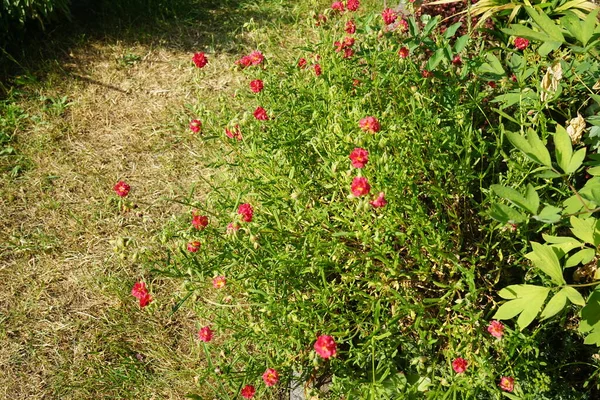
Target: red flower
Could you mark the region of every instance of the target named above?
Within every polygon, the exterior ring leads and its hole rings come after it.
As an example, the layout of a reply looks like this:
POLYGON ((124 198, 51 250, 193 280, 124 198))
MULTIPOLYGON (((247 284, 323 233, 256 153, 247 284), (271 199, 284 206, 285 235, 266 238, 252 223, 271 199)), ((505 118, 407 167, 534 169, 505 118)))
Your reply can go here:
POLYGON ((307 60, 304 58, 300 58, 297 65, 298 65, 298 68, 303 69, 305 69, 307 65, 307 60))
POLYGON ((488 326, 487 331, 493 336, 497 338, 501 338, 503 336, 504 326, 500 321, 494 320, 495 321, 491 321, 490 325, 488 326))
POLYGON ((424 69, 424 70, 421 71, 421 74, 423 78, 429 78, 433 76, 433 72, 429 71, 424 69))
POLYGON ((148 292, 147 290, 144 282, 138 282, 133 285, 132 292, 131 292, 133 296, 139 299, 139 304, 142 308, 146 306, 152 301, 152 297, 151 296, 148 292))
POLYGON ((218 276, 214 278, 212 282, 214 288, 219 289, 223 288, 225 286, 226 282, 226 278, 223 276, 218 276))
POLYGON ((342 12, 344 11, 344 5, 342 1, 336 1, 332 3, 331 7, 332 9, 337 11, 342 12))
POLYGON ((322 73, 322 69, 320 65, 321 64, 315 64, 314 67, 314 69, 316 76, 320 76, 322 73))
POLYGON ((259 79, 258 79, 250 82, 250 86, 251 90, 255 93, 258 93, 262 91, 264 87, 263 81, 259 79))
POLYGON ((387 205, 387 201, 385 200, 385 196, 384 192, 380 192, 375 200, 368 202, 375 208, 379 208, 383 207, 387 205))
POLYGON ((267 114, 265 109, 261 107, 257 107, 253 114, 256 119, 259 120, 269 120, 269 118, 267 114))
POLYGON ((128 194, 130 190, 130 186, 126 183, 123 181, 118 181, 113 188, 113 189, 119 197, 126 197, 128 194))
POLYGON ((358 168, 362 168, 367 164, 368 160, 368 155, 369 155, 368 151, 362 148, 356 148, 350 153, 349 157, 351 161, 353 167, 358 168))
POLYGON ((256 50, 252 52, 247 56, 251 59, 250 60, 252 65, 257 65, 261 64, 264 60, 264 56, 260 51, 256 50))
POLYGON ((353 195, 357 197, 363 196, 368 194, 370 191, 370 186, 367 179, 363 177, 355 177, 351 185, 351 190, 353 195))
POLYGON ((314 349, 318 355, 325 359, 327 359, 336 355, 336 351, 337 345, 332 337, 327 335, 319 336, 314 345, 314 349))
POLYGON ((140 298, 145 294, 148 293, 145 282, 136 282, 133 287, 131 292, 132 296, 133 296, 139 299, 140 298))
POLYGON ((344 48, 344 53, 343 57, 344 59, 351 58, 354 54, 354 50, 350 48, 346 48, 345 50, 344 48))
POLYGON ((208 224, 209 223, 208 218, 207 216, 202 215, 198 215, 196 210, 195 209, 192 213, 192 220, 191 224, 192 224, 194 228, 201 230, 205 228, 208 224))
POLYGON ((465 372, 467 368, 468 364, 468 362, 464 359, 459 357, 455 359, 452 363, 452 367, 455 372, 459 374, 465 372))
POLYGON ((142 308, 148 305, 152 300, 152 298, 150 294, 148 293, 144 293, 139 299, 139 304, 141 308, 142 308))
POLYGON ((197 252, 200 248, 201 244, 199 241, 192 241, 194 242, 189 242, 187 245, 187 250, 193 253, 197 252))
POLYGON ((252 59, 248 56, 243 56, 243 57, 235 62, 235 64, 236 64, 243 68, 250 67, 248 66, 252 65, 252 59))
POLYGON ((242 397, 247 398, 245 399, 250 399, 254 397, 256 390, 254 386, 250 385, 247 385, 243 387, 240 393, 242 397))
POLYGON ((202 124, 200 120, 195 119, 191 121, 190 122, 189 126, 190 130, 194 133, 197 133, 201 131, 202 124))
POLYGON ((206 58, 205 53, 201 52, 199 53, 195 53, 193 56, 192 60, 196 66, 196 67, 201 68, 202 68, 208 63, 208 59, 206 58))
POLYGON ((354 34, 356 31, 356 27, 355 23, 351 20, 349 20, 348 22, 347 20, 345 27, 345 31, 349 34, 354 34))
POLYGON ((232 139, 236 139, 239 141, 241 141, 243 137, 241 131, 238 124, 232 130, 229 130, 226 126, 225 131, 226 136, 232 139))
POLYGON ((403 59, 407 58, 409 55, 409 49, 406 47, 402 47, 398 52, 399 57, 403 59))
POLYGON ((352 37, 346 37, 343 42, 343 46, 346 48, 353 46, 355 42, 355 39, 352 37))
POLYGON ((396 21, 397 17, 397 15, 391 8, 387 8, 383 10, 382 14, 381 14, 385 24, 388 25, 392 24, 396 21))
POLYGON ((357 11, 360 5, 360 1, 358 0, 347 0, 346 5, 347 9, 350 11, 357 11))
POLYGON ((495 81, 489 81, 488 84, 488 86, 492 88, 493 89, 497 87, 497 85, 495 81))
POLYGON ((514 43, 515 47, 519 50, 523 50, 527 48, 529 44, 529 41, 526 39, 521 37, 517 37, 516 39, 515 37, 514 43))
POLYGON ((273 386, 278 383, 279 379, 279 375, 277 371, 275 369, 269 368, 263 373, 262 378, 266 386, 273 386))
POLYGON ((238 214, 242 215, 242 220, 246 222, 251 222, 253 217, 253 210, 252 206, 248 203, 245 203, 240 205, 238 209, 238 214))
POLYGON ((318 14, 320 15, 316 16, 315 17, 317 21, 315 22, 315 26, 322 26, 320 25, 327 22, 327 17, 323 14, 318 14))
POLYGON ((499 383, 499 387, 503 390, 507 392, 513 392, 514 388, 514 378, 512 377, 507 377, 503 376, 500 381, 499 383))
POLYGON ((456 55, 452 60, 452 64, 456 66, 461 66, 462 64, 462 60, 460 56, 461 55, 456 55))
POLYGON ((359 121, 359 125, 362 130, 366 132, 373 133, 379 132, 380 128, 380 124, 376 118, 371 116, 367 116, 359 121))
POLYGON ((212 340, 214 333, 210 328, 211 327, 206 326, 206 327, 201 328, 198 333, 198 339, 204 342, 209 342, 212 340))

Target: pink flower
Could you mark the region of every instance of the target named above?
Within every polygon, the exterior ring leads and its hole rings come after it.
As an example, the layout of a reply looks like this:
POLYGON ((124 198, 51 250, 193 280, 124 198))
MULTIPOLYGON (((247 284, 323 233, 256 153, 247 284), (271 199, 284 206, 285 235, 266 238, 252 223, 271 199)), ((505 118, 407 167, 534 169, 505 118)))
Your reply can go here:
POLYGON ((499 383, 499 387, 503 390, 507 392, 513 392, 514 388, 514 378, 512 377, 507 377, 503 376, 500 381, 499 383))
POLYGON ((264 60, 264 56, 260 51, 256 50, 252 52, 247 56, 250 58, 251 64, 256 66, 257 65, 261 64, 264 60))
POLYGON ((359 121, 359 125, 362 130, 366 132, 373 133, 379 132, 380 128, 380 125, 378 121, 375 117, 371 116, 367 116, 359 121))
POLYGON ((367 179, 363 177, 355 177, 351 185, 351 190, 353 195, 357 197, 363 196, 368 194, 370 191, 370 186, 367 179))
POLYGON ((252 206, 248 203, 244 203, 239 206, 238 210, 238 214, 242 216, 242 220, 246 222, 251 222, 253 217, 253 210, 252 206))
POLYGON ((212 282, 214 288, 219 289, 223 288, 225 286, 226 282, 226 278, 223 276, 218 276, 214 278, 212 282))
POLYGON ((203 68, 208 63, 208 59, 206 58, 205 53, 201 52, 199 53, 195 53, 193 56, 192 60, 196 66, 196 67, 201 68, 203 68))
POLYGON ((231 234, 239 230, 240 229, 240 225, 236 222, 230 222, 227 226, 227 233, 230 234, 231 234))
POLYGON ((240 129, 239 125, 236 125, 234 129, 233 127, 232 130, 229 130, 226 126, 225 131, 226 136, 232 139, 236 139, 239 141, 241 141, 243 137, 240 129))
POLYGON ((336 1, 332 3, 331 8, 332 9, 336 11, 343 12, 344 10, 344 5, 342 1, 336 1))
POLYGON ((407 58, 409 55, 409 49, 406 47, 402 47, 398 52, 399 57, 403 59, 407 58))
POLYGON ((202 230, 203 229, 208 225, 209 221, 208 222, 208 217, 203 215, 198 215, 196 210, 195 209, 192 213, 192 223, 191 221, 192 226, 196 229, 202 230))
POLYGON ((303 69, 305 69, 307 65, 307 60, 304 58, 300 58, 297 65, 298 65, 298 68, 303 69))
POLYGON ((452 64, 456 66, 461 66, 462 64, 462 60, 460 56, 461 55, 456 55, 452 60, 452 64))
POLYGON ((397 24, 401 27, 400 29, 403 33, 408 31, 409 29, 408 22, 404 19, 400 19, 399 23, 397 24))
POLYGON ((433 76, 433 72, 429 71, 424 69, 424 70, 421 71, 421 74, 423 78, 429 78, 433 76))
POLYGON ((114 185, 113 189, 118 196, 121 197, 126 197, 130 191, 130 187, 127 183, 123 181, 119 181, 114 185))
POLYGON ((360 1, 358 0, 347 0, 346 5, 347 9, 350 11, 357 11, 360 5, 360 1))
POLYGON ((266 386, 273 386, 278 383, 279 379, 279 375, 277 371, 275 369, 269 368, 263 373, 262 378, 266 386))
POLYGON ((320 64, 315 64, 314 67, 314 69, 316 76, 320 76, 322 74, 322 70, 320 64))
POLYGON ((336 354, 337 345, 332 337, 327 335, 319 336, 314 345, 314 349, 318 355, 325 359, 335 356, 336 354))
POLYGON ((250 399, 254 397, 256 390, 254 386, 250 385, 247 385, 243 387, 240 393, 242 397, 247 398, 245 399, 250 399))
POLYGON ((465 372, 467 368, 468 364, 467 360, 464 359, 459 357, 455 359, 452 363, 452 367, 455 372, 459 374, 465 372))
POLYGON ((189 242, 187 245, 187 250, 193 253, 197 252, 200 248, 201 247, 201 243, 198 241, 192 241, 194 242, 189 242))
POLYGON ((394 23, 397 19, 397 15, 391 8, 387 8, 383 10, 382 14, 381 14, 384 21, 385 25, 389 25, 394 23))
POLYGON ((197 133, 201 131, 202 124, 200 120, 196 119, 190 121, 189 126, 190 130, 194 133, 197 133))
POLYGON ((362 168, 367 164, 368 160, 368 155, 369 155, 368 151, 362 148, 356 148, 350 153, 349 157, 351 161, 353 167, 358 168, 362 168))
POLYGON ((145 282, 136 282, 132 288, 131 295, 139 299, 140 298, 145 294, 148 293, 145 282))
POLYGON ((212 340, 214 333, 210 328, 211 327, 207 326, 202 328, 201 328, 198 333, 198 339, 204 342, 209 342, 212 340))
POLYGON ((248 56, 243 56, 243 57, 235 62, 236 65, 239 65, 242 69, 250 66, 251 64, 252 66, 252 59, 248 56))
POLYGON ((487 329, 487 330, 491 335, 497 338, 501 338, 503 336, 504 326, 500 321, 494 320, 493 322, 492 320, 487 329))
POLYGON ((354 34, 356 31, 356 27, 355 23, 351 20, 350 20, 346 22, 345 27, 345 31, 349 34, 354 34))
POLYGON ((252 92, 257 93, 261 92, 263 90, 264 86, 263 81, 259 79, 258 79, 250 82, 250 87, 252 91, 252 92))
POLYGON ((516 39, 515 37, 514 43, 515 47, 519 50, 523 50, 527 48, 529 44, 529 41, 526 39, 521 37, 517 37, 516 39))
POLYGON ((387 201, 385 200, 385 196, 384 192, 380 192, 375 200, 368 202, 375 208, 379 208, 383 207, 387 205, 387 201))
POLYGON ((253 114, 256 119, 264 121, 265 120, 269 120, 269 118, 267 114, 265 109, 262 107, 257 107, 253 114))

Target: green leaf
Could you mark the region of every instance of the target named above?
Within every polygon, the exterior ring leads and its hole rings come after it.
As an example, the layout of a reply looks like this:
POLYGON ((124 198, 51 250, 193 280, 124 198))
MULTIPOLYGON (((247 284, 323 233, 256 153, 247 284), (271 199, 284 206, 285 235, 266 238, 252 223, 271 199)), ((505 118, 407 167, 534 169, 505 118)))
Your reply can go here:
POLYGON ((567 296, 563 289, 556 293, 550 300, 539 317, 543 320, 547 319, 555 315, 561 311, 567 304, 567 296))
POLYGON ((561 215, 559 214, 562 209, 554 206, 545 206, 538 215, 534 216, 535 219, 545 223, 549 223, 552 224, 557 222, 561 219, 561 215))
POLYGON ((489 74, 500 77, 505 76, 506 74, 499 59, 492 53, 487 53, 486 56, 489 62, 482 64, 479 68, 479 72, 483 74, 489 74))
POLYGON ((466 46, 469 41, 470 38, 471 37, 467 34, 458 38, 455 43, 454 48, 455 52, 458 53, 462 52, 466 46))
POLYGON ((492 185, 491 188, 497 195, 509 201, 513 204, 523 209, 528 211, 533 214, 536 214, 539 207, 539 197, 532 185, 528 185, 526 193, 526 196, 521 195, 519 192, 514 189, 510 188, 500 185, 492 185))
POLYGON ((548 17, 544 12, 539 12, 531 7, 525 7, 526 11, 540 28, 554 41, 563 43, 565 40, 560 28, 560 27, 555 24, 553 20, 548 17))
POLYGON ((522 284, 524 285, 514 285, 506 287, 499 292, 500 296, 506 299, 512 299, 499 307, 493 318, 503 320, 512 318, 519 315, 517 323, 521 331, 532 323, 539 312, 550 290, 549 288, 539 286, 522 284))
POLYGON ((580 42, 585 45, 583 38, 582 31, 582 27, 579 18, 572 13, 567 13, 560 19, 561 25, 565 27, 571 35, 577 39, 580 42))
POLYGON ((581 310, 581 319, 578 330, 582 333, 586 333, 591 332, 584 341, 585 344, 595 344, 600 346, 600 289, 598 286, 588 298, 587 303, 581 310))
POLYGON ((581 42, 585 47, 594 34, 594 29, 596 26, 597 20, 597 16, 599 11, 598 7, 591 12, 587 16, 583 23, 581 25, 581 42))
POLYGON ((572 233, 577 237, 587 243, 593 244, 594 246, 598 246, 600 243, 600 236, 597 232, 597 228, 598 222, 595 218, 581 219, 575 216, 570 217, 570 222, 573 228, 571 228, 572 233))
POLYGON ((567 172, 572 155, 572 147, 571 140, 567 132, 561 125, 557 125, 556 129, 556 133, 554 135, 555 153, 558 164, 564 173, 569 173, 567 172))
POLYGON ((533 161, 539 164, 551 167, 551 160, 550 155, 547 149, 539 138, 536 132, 530 129, 527 134, 527 138, 525 138, 518 133, 507 131, 505 133, 510 142, 521 151, 529 158, 533 161))
POLYGON ((544 272, 552 279, 552 281, 558 285, 562 285, 566 284, 562 274, 562 269, 558 258, 551 246, 545 245, 535 242, 531 242, 533 251, 525 255, 525 257, 532 261, 536 267, 544 272))
POLYGON ((429 71, 433 71, 441 61, 444 57, 444 50, 444 48, 437 49, 435 53, 431 56, 427 62, 427 64, 426 69, 429 71))
POLYGON ((529 28, 519 24, 511 24, 509 28, 500 29, 503 32, 513 36, 517 36, 540 42, 544 42, 548 40, 548 36, 542 33, 533 30, 529 28))
POLYGON ((595 249, 586 248, 577 252, 568 258, 565 264, 565 268, 568 268, 576 266, 580 264, 584 264, 584 265, 588 263, 594 259, 596 253, 595 249))
POLYGON ((559 49, 562 44, 562 42, 554 41, 546 41, 540 46, 539 46, 537 50, 540 55, 540 56, 545 57, 553 51, 559 49))
POLYGON ((462 22, 458 22, 448 27, 444 35, 445 38, 448 39, 452 38, 456 32, 460 27, 462 24, 462 22))
POLYGON ((580 150, 576 151, 573 155, 565 172, 568 174, 570 174, 574 172, 581 166, 586 155, 586 148, 581 148, 580 150))
POLYGON ((600 166, 596 166, 596 167, 589 168, 587 171, 587 173, 591 175, 596 176, 600 175, 600 166))
POLYGON ((581 306, 585 306, 586 302, 582 295, 575 288, 568 286, 562 289, 565 291, 567 298, 574 304, 581 306))
POLYGON ((509 223, 524 223, 528 218, 516 210, 504 204, 494 204, 491 211, 490 216, 494 219, 504 224, 509 223))

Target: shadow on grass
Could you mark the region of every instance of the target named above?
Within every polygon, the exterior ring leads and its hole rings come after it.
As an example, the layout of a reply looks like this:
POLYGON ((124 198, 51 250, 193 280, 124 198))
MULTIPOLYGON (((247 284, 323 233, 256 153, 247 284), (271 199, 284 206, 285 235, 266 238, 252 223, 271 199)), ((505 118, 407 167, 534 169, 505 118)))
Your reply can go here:
POLYGON ((251 0, 132 0, 116 1, 73 0, 70 19, 65 18, 43 29, 32 23, 6 43, 0 43, 0 95, 8 90, 16 75, 34 73, 38 75, 44 73, 44 66, 68 59, 71 49, 78 48, 91 42, 116 43, 127 45, 144 45, 188 52, 205 51, 236 53, 251 45, 244 40, 241 34, 245 23, 252 20, 258 25, 275 20, 284 25, 294 21, 282 2, 251 0))

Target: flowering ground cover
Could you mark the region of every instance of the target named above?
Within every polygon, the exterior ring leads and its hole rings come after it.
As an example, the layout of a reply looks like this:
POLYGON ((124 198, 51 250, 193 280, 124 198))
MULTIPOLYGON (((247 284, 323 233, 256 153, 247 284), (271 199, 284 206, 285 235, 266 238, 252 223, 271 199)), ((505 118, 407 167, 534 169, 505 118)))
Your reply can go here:
MULTIPOLYGON (((568 5, 493 12, 480 26, 497 30, 475 30, 478 19, 453 16, 455 5, 383 4, 378 1, 305 2, 295 8, 281 2, 256 3, 251 10, 283 10, 293 29, 283 25, 284 19, 259 24, 249 16, 242 25, 249 43, 233 48, 195 44, 177 57, 181 98, 162 104, 175 110, 166 132, 153 139, 170 144, 151 149, 148 161, 164 150, 182 165, 179 174, 136 176, 134 166, 116 171, 97 188, 105 202, 98 215, 118 219, 131 236, 113 241, 122 260, 113 284, 123 306, 117 322, 102 325, 109 332, 118 325, 128 349, 115 356, 121 364, 102 368, 100 389, 88 389, 86 395, 108 390, 120 397, 160 394, 177 398, 286 398, 291 388, 299 385, 307 398, 388 399, 392 398, 537 399, 595 399, 599 394, 597 258, 600 230, 595 214, 599 209, 597 147, 600 75, 597 50, 600 33, 596 11, 584 4, 567 13, 568 5), (170 206, 136 230, 136 219, 152 213, 159 196, 170 206), (162 339, 176 323, 177 343, 162 339), (134 377, 103 382, 103 374, 134 377), (167 386, 179 379, 185 384, 170 393, 167 386), (226 76, 227 84, 213 84, 226 76)), ((125 149, 124 160, 146 159, 125 149)), ((67 385, 60 395, 74 396, 67 385)), ((9 374, 19 370, 12 361, 9 374)))

